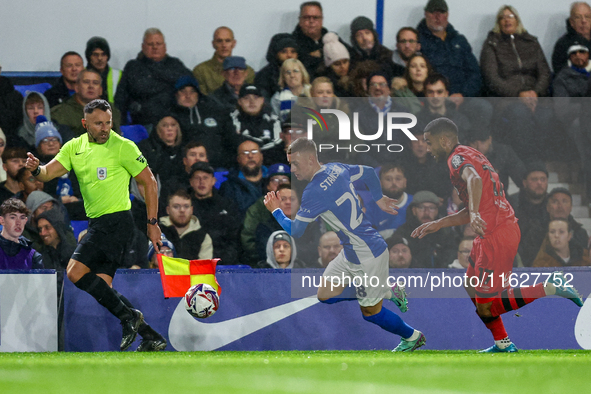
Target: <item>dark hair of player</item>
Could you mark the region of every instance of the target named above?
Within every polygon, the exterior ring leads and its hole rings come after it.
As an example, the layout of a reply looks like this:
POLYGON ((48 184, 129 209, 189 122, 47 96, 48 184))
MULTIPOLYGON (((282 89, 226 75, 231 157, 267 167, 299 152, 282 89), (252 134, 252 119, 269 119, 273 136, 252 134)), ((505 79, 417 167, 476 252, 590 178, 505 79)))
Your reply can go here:
POLYGON ((86 114, 90 114, 96 109, 98 109, 106 112, 107 111, 112 111, 111 105, 105 100, 101 99, 95 99, 88 103, 84 108, 84 113, 86 114))
POLYGON ((424 133, 429 133, 433 136, 443 134, 452 134, 457 137, 458 133, 458 129, 454 122, 447 118, 443 117, 434 120, 429 123, 425 128, 424 133))
POLYGON ((17 212, 29 216, 30 212, 26 206, 24 202, 19 199, 15 198, 10 198, 5 200, 0 207, 0 216, 4 216, 11 213, 17 212))
POLYGON ((317 154, 317 147, 314 141, 303 137, 297 139, 288 147, 287 154, 293 154, 299 152, 305 152, 317 154))

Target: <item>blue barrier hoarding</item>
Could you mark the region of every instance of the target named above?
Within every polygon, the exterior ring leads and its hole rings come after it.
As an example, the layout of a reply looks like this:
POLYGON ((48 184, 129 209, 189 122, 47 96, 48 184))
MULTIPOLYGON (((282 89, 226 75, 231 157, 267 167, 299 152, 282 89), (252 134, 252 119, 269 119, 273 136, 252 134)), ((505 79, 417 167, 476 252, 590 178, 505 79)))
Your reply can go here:
MULTIPOLYGON (((218 280, 223 289, 219 310, 212 317, 202 320, 193 319, 184 309, 179 298, 163 299, 159 273, 154 270, 119 270, 113 285, 138 308, 142 310, 148 323, 165 336, 169 343, 167 350, 331 350, 393 349, 400 339, 363 320, 356 300, 330 305, 321 304, 314 298, 292 298, 292 286, 303 274, 320 275, 322 270, 306 270, 292 273, 288 270, 222 270, 217 273, 218 280)), ((409 311, 402 316, 407 322, 425 333, 427 340, 426 349, 477 349, 490 346, 493 338, 474 312, 474 307, 462 288, 426 288, 409 288, 409 311)), ((578 308, 571 301, 555 297, 547 297, 503 316, 506 328, 513 341, 522 349, 570 349, 591 348, 591 307, 578 308), (579 328, 575 336, 575 324, 579 328)), ((121 337, 121 327, 117 319, 102 307, 91 297, 66 280, 65 287, 65 351, 112 351, 118 349, 121 337)), ((585 297, 591 292, 591 268, 572 268, 573 283, 585 297)), ((419 276, 424 278, 443 275, 460 276, 464 274, 462 270, 403 270, 390 273, 419 276)), ((553 270, 515 269, 516 274, 549 273, 553 270)), ((391 302, 385 301, 386 307, 399 313, 391 302)))

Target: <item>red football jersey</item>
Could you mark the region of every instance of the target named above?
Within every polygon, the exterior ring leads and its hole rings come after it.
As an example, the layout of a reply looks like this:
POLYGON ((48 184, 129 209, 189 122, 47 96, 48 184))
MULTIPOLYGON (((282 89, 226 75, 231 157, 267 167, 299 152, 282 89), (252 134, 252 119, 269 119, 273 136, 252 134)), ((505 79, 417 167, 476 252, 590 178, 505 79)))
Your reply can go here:
POLYGON ((487 224, 485 234, 493 232, 498 226, 508 222, 516 222, 514 211, 506 199, 503 184, 500 182, 498 174, 484 155, 476 149, 462 145, 457 145, 450 154, 447 161, 450 172, 451 183, 454 186, 466 208, 469 208, 469 199, 467 187, 467 183, 462 179, 461 175, 464 167, 469 166, 473 167, 482 179, 482 194, 479 209, 480 216, 487 224))

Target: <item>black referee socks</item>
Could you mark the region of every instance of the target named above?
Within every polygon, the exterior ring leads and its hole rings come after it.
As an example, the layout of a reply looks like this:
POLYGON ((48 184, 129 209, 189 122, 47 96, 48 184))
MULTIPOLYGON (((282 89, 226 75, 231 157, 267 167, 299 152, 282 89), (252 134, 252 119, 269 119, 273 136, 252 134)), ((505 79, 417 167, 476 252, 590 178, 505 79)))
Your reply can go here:
POLYGON ((114 315, 122 321, 133 318, 133 314, 130 308, 118 297, 117 292, 113 289, 101 278, 92 272, 88 272, 73 285, 88 293, 96 299, 98 303, 106 308, 114 315))

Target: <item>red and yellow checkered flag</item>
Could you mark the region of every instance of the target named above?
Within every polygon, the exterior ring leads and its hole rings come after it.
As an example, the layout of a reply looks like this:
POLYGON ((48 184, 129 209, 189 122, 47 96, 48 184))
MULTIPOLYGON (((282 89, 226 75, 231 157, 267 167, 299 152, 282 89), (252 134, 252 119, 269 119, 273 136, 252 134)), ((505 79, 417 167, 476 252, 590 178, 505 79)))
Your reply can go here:
POLYGON ((189 260, 170 257, 158 254, 157 259, 165 298, 174 297, 183 297, 189 288, 193 285, 203 283, 211 285, 221 295, 221 288, 215 277, 216 265, 220 259, 202 260, 189 260))

